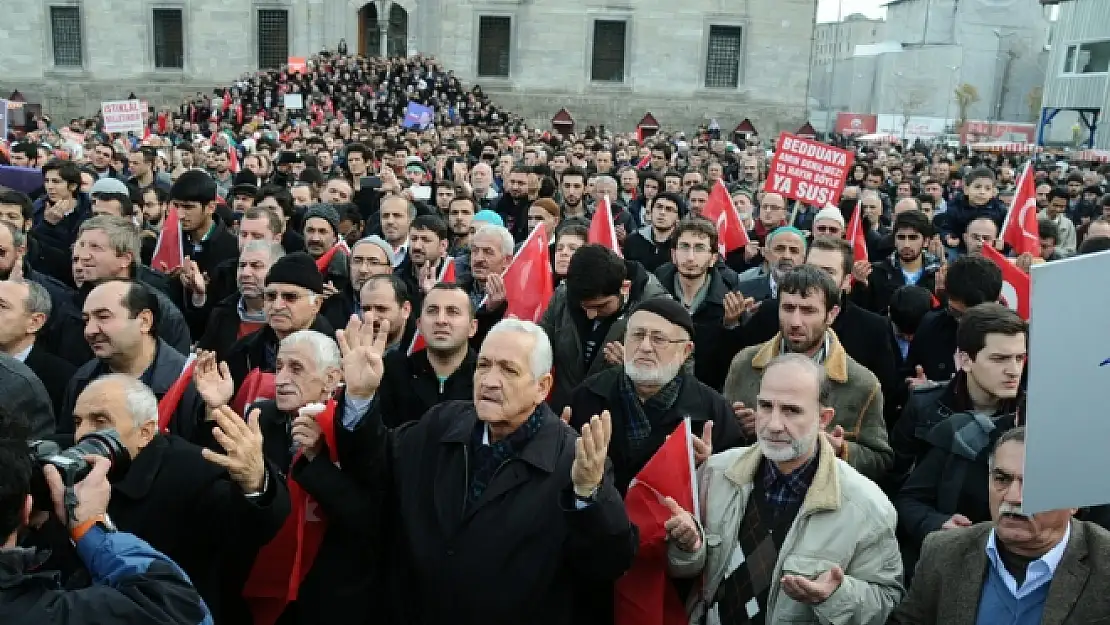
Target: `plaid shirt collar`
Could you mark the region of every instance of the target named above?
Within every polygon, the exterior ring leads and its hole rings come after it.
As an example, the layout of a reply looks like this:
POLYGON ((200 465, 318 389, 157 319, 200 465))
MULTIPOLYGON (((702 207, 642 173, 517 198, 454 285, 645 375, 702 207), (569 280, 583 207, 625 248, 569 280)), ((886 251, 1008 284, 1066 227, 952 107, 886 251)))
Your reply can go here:
POLYGON ((788 474, 784 474, 773 461, 763 458, 762 482, 769 502, 782 506, 801 504, 805 497, 816 473, 819 464, 820 446, 818 445, 815 452, 805 464, 788 474))

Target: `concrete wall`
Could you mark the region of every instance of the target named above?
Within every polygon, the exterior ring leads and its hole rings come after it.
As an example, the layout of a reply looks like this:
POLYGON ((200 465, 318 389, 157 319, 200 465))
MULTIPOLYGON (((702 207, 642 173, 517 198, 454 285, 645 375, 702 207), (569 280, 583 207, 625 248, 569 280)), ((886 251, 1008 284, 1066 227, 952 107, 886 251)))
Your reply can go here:
MULTIPOLYGON (((580 123, 605 123, 612 128, 631 129, 647 110, 666 124, 686 127, 716 116, 724 128, 748 116, 761 127, 794 128, 804 122, 815 11, 814 0, 691 0, 677 4, 669 0, 472 0, 467 3, 443 0, 396 0, 409 11, 409 51, 433 54, 468 83, 477 82, 506 107, 545 124, 560 107, 567 107, 580 123), (627 19, 626 80, 622 84, 593 83, 589 76, 593 27, 595 19, 627 19), (710 25, 735 25, 744 28, 739 86, 735 89, 704 89, 706 47, 710 25), (478 18, 487 14, 513 17, 511 76, 506 80, 476 79, 478 18)), ((184 95, 213 89, 257 68, 256 14, 258 8, 283 7, 290 11, 290 54, 299 57, 336 45, 342 36, 353 51, 359 47, 358 0, 9 0, 0 0, 0 92, 18 89, 59 117, 91 114, 103 100, 124 97, 131 91, 155 104, 178 104, 184 95), (47 3, 72 2, 82 7, 85 68, 74 70, 53 69, 47 3), (183 7, 186 61, 184 70, 153 71, 150 12, 155 7, 183 7)))

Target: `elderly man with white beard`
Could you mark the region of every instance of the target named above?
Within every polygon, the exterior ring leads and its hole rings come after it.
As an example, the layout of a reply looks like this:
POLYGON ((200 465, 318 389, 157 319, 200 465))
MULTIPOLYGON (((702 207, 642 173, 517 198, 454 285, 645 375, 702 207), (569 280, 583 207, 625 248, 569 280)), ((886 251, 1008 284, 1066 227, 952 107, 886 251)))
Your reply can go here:
POLYGON ((689 598, 692 621, 718 625, 757 623, 850 623, 876 625, 883 623, 903 595, 901 557, 895 535, 896 513, 891 503, 877 486, 839 458, 823 433, 835 414, 827 402, 829 383, 825 369, 804 354, 788 353, 773 358, 764 371, 756 403, 755 422, 757 445, 718 453, 700 466, 701 518, 697 519, 669 499, 665 500, 673 516, 667 521, 669 574, 677 578, 702 577, 701 589, 689 598))
MULTIPOLYGON (((723 450, 742 444, 742 433, 729 405, 722 395, 696 378, 689 367, 683 367, 693 351, 694 321, 684 306, 669 296, 657 296, 643 301, 632 310, 628 320, 623 343, 623 366, 609 368, 586 379, 576 388, 562 417, 578 429, 593 415, 608 410, 611 416, 614 434, 609 447, 617 487, 623 493, 630 482, 685 417, 690 417, 693 434, 699 437, 695 444, 700 461, 709 456, 710 449, 723 450)), ((619 348, 620 344, 612 343, 607 349, 619 348)))

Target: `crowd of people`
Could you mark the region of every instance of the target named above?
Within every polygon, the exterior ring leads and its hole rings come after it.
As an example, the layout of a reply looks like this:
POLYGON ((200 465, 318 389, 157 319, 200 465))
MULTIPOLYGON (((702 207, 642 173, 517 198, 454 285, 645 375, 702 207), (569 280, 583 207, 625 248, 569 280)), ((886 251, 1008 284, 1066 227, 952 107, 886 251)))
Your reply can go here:
POLYGON ((982 251, 997 247, 1018 172, 1027 165, 1035 175, 1041 252, 1012 258, 1017 267, 1110 249, 1110 169, 1035 158, 1029 162, 925 146, 860 148, 838 205, 804 206, 764 189, 770 154, 759 142, 729 141, 706 128, 641 137, 593 128, 570 135, 530 128, 427 58, 380 60, 330 54, 311 58, 304 72, 266 72, 150 116, 148 137, 107 136, 94 116, 55 129, 45 122, 10 144, 0 175, 0 557, 0 621, 7 623, 185 623, 313 625, 324 623, 697 623, 1092 624, 1109 618, 1110 507, 1022 513, 1028 323, 1002 301, 1003 273, 982 251), (650 532, 632 521, 623 499, 638 475, 685 419, 690 424, 699 493, 693 510, 665 496, 663 583, 639 593, 640 615, 614 599, 650 532), (539 224, 548 232, 554 294, 537 320, 511 318, 503 272, 539 224), (63 482, 57 458, 29 454, 28 441, 53 440, 65 448, 93 437, 119 446, 75 485, 63 482), (721 251, 717 223, 702 216, 715 185, 724 184, 751 243, 721 251), (608 197, 617 245, 592 242, 590 221, 608 197), (859 210, 870 261, 856 261, 845 230, 859 210), (404 126, 409 100, 436 109, 430 129, 404 126), (184 263, 165 263, 175 236, 178 223, 184 263), (287 93, 304 93, 304 110, 284 109, 287 93), (664 605, 673 592, 685 609, 664 605))

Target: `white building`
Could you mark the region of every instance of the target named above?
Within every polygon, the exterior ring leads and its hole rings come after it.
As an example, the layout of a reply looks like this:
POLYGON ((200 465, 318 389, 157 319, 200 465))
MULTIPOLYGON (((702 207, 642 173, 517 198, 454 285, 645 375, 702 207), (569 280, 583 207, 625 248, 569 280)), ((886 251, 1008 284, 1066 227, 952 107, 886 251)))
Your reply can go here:
POLYGON ((842 78, 834 85, 833 110, 936 118, 955 122, 960 112, 953 92, 964 83, 973 87, 978 97, 966 110, 966 119, 1021 122, 1032 122, 1037 118, 1050 32, 1049 11, 1033 0, 891 0, 886 3, 886 16, 882 35, 876 44, 858 46, 842 78))
POLYGON ((810 98, 817 101, 822 109, 826 109, 833 94, 833 85, 840 81, 847 79, 851 70, 849 60, 854 56, 857 46, 878 43, 883 35, 884 19, 872 19, 862 14, 854 13, 837 22, 818 23, 815 29, 810 98))
POLYGON ((1 0, 0 19, 0 94, 18 88, 29 101, 41 101, 47 110, 66 116, 92 113, 102 101, 126 97, 130 91, 154 104, 178 103, 182 95, 226 84, 244 72, 280 65, 290 56, 301 57, 335 46, 344 37, 351 52, 434 55, 469 83, 478 83, 501 104, 543 125, 564 106, 580 125, 599 123, 630 129, 648 110, 665 126, 690 126, 716 117, 723 127, 749 117, 764 132, 796 127, 804 120, 816 2, 812 0, 547 0, 250 0, 1 0))

